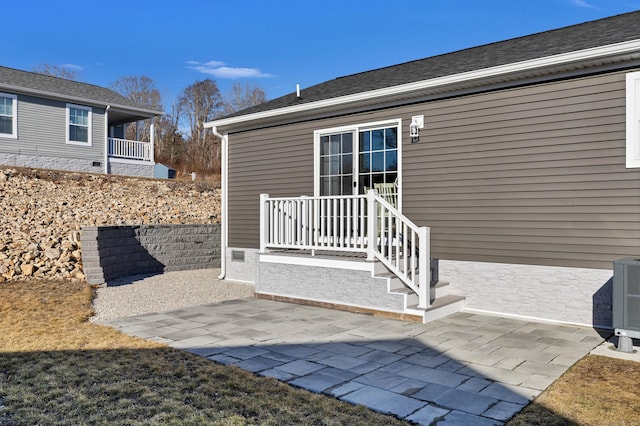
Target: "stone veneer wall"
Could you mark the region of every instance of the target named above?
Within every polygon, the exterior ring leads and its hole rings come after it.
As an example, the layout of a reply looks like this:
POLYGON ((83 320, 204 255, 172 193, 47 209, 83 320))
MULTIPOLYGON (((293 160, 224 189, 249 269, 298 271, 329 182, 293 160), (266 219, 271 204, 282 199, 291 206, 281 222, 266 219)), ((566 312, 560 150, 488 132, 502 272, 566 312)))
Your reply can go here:
POLYGON ((96 173, 104 173, 104 162, 100 160, 99 165, 93 165, 94 161, 88 160, 72 159, 60 157, 36 156, 32 155, 0 153, 0 164, 9 166, 22 167, 26 167, 57 170, 96 173))
POLYGON ((285 261, 274 263, 262 261, 258 262, 258 269, 259 278, 256 284, 256 294, 274 296, 332 304, 342 305, 382 311, 402 313, 404 309, 404 295, 388 292, 388 278, 372 277, 372 272, 374 267, 372 262, 369 270, 358 270, 326 266, 315 266, 308 264, 291 264, 285 261))
POLYGON ((603 270, 542 266, 440 260, 440 278, 449 282, 452 293, 466 296, 465 307, 469 309, 572 323, 604 327, 612 327, 612 270, 603 270))
POLYGON ((197 269, 220 268, 220 224, 194 224, 192 225, 146 225, 124 226, 97 226, 83 227, 81 233, 82 261, 87 282, 91 284, 103 284, 114 278, 131 275, 197 269))
POLYGON ((143 177, 154 178, 154 164, 131 161, 124 161, 116 159, 109 159, 109 173, 118 175, 143 177))

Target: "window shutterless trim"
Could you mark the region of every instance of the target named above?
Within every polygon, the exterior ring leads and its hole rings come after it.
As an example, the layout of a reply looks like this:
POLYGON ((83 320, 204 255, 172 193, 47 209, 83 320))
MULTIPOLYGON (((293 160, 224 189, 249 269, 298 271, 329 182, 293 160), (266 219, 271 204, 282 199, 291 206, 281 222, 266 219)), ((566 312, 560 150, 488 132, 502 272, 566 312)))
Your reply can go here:
POLYGON ((636 168, 640 167, 640 71, 626 74, 626 168, 636 168))
MULTIPOLYGON (((0 97, 12 99, 12 133, 0 133, 0 138, 10 138, 17 139, 18 134, 17 125, 17 117, 18 113, 17 108, 17 96, 13 94, 4 93, 0 92, 0 97)), ((2 115, 5 116, 7 115, 2 115)))
POLYGON ((66 143, 68 144, 84 146, 92 146, 92 108, 90 107, 72 104, 66 103, 66 143), (70 140, 70 112, 71 108, 73 108, 88 111, 87 124, 87 142, 81 141, 70 140))

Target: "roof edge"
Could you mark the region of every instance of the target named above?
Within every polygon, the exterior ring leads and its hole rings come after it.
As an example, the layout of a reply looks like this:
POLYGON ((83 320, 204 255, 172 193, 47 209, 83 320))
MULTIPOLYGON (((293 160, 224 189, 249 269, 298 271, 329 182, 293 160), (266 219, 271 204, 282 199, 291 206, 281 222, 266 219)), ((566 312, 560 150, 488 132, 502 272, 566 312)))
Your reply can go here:
POLYGON ((287 114, 303 113, 322 108, 337 106, 389 96, 398 95, 413 91, 433 88, 477 80, 492 77, 560 65, 567 64, 600 58, 611 57, 640 51, 640 39, 628 41, 533 59, 455 74, 399 85, 322 100, 244 115, 225 118, 204 123, 204 128, 209 128, 225 126, 258 120, 273 118, 287 114))
POLYGON ((145 114, 150 116, 165 115, 164 111, 132 106, 118 104, 105 101, 100 101, 88 98, 62 94, 43 90, 27 88, 22 86, 0 84, 0 90, 40 96, 52 99, 72 101, 87 105, 100 106, 108 106, 122 110, 145 114))

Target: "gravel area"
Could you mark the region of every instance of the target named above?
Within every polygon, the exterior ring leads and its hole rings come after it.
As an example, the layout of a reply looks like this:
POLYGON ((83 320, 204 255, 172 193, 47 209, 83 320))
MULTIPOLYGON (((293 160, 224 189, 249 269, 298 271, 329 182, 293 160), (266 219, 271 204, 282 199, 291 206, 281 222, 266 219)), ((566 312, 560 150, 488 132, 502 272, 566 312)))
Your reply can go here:
POLYGON ((113 319, 174 310, 190 306, 200 305, 253 296, 254 292, 254 285, 216 279, 220 273, 219 269, 197 270, 169 272, 156 275, 135 276, 117 279, 109 282, 107 287, 97 289, 97 293, 93 303, 95 314, 91 319, 92 322, 108 321, 113 319))

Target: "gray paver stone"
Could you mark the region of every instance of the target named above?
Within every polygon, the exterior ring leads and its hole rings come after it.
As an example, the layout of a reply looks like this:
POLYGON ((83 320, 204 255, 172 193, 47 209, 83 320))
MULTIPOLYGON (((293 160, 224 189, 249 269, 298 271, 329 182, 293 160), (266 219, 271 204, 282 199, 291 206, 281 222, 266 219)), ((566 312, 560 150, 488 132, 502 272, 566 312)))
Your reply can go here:
POLYGON ((295 375, 302 376, 309 374, 321 369, 326 368, 322 365, 303 360, 297 360, 280 366, 277 368, 281 370, 295 375))
POLYGON ((322 364, 346 370, 350 370, 351 369, 367 363, 367 361, 359 358, 356 358, 344 355, 337 355, 317 361, 322 364))
POLYGON ((257 347, 251 346, 247 346, 245 347, 238 347, 229 349, 223 354, 244 360, 252 358, 258 356, 266 355, 268 351, 257 347))
POLYGON ((438 422, 438 426, 500 426, 504 424, 503 422, 493 419, 486 418, 463 412, 457 411, 452 411, 446 415, 443 421, 438 422))
POLYGON ((502 421, 507 421, 517 413, 523 409, 522 405, 512 403, 504 401, 500 401, 482 414, 483 416, 502 421))
POLYGON ((341 397, 347 394, 364 387, 364 385, 356 382, 351 382, 346 383, 343 385, 336 387, 330 391, 331 395, 338 397, 341 397))
POLYGON ((370 386, 365 386, 357 390, 344 396, 342 399, 355 404, 361 404, 376 411, 394 414, 403 418, 426 405, 424 402, 402 395, 370 386))
POLYGON ((478 392, 485 388, 493 383, 492 381, 485 379, 474 377, 469 379, 456 388, 468 392, 478 392))
POLYGON ((398 374, 405 377, 421 380, 436 384, 441 384, 453 388, 455 388, 468 379, 468 376, 461 375, 456 373, 452 373, 431 368, 416 366, 415 367, 401 371, 398 374))
POLYGON ((367 385, 389 390, 409 380, 405 377, 378 371, 374 371, 369 373, 362 375, 354 379, 354 381, 367 385))
POLYGON ((282 365, 282 363, 265 357, 258 356, 248 359, 244 360, 235 364, 238 367, 245 370, 253 372, 258 372, 274 368, 282 365))
POLYGON ((494 383, 479 392, 481 394, 501 400, 522 405, 526 405, 537 396, 540 392, 537 390, 511 385, 500 383, 494 383))
POLYGON ((258 373, 259 375, 267 377, 271 377, 284 382, 288 381, 297 377, 299 376, 297 376, 292 374, 281 370, 275 369, 268 369, 270 370, 265 370, 258 373))
POLYGON ((318 372, 312 373, 306 376, 297 378, 289 382, 289 384, 303 388, 313 392, 319 393, 338 385, 348 380, 347 378, 341 378, 334 375, 326 374, 320 371, 318 372))
POLYGON ((441 419, 451 411, 430 405, 426 406, 405 418, 408 420, 417 423, 421 425, 431 425, 435 421, 441 419))
POLYGON ((494 398, 474 393, 467 392, 455 389, 451 389, 435 398, 435 402, 439 405, 450 409, 462 411, 478 415, 482 414, 485 411, 491 406, 498 402, 498 400, 494 398))

